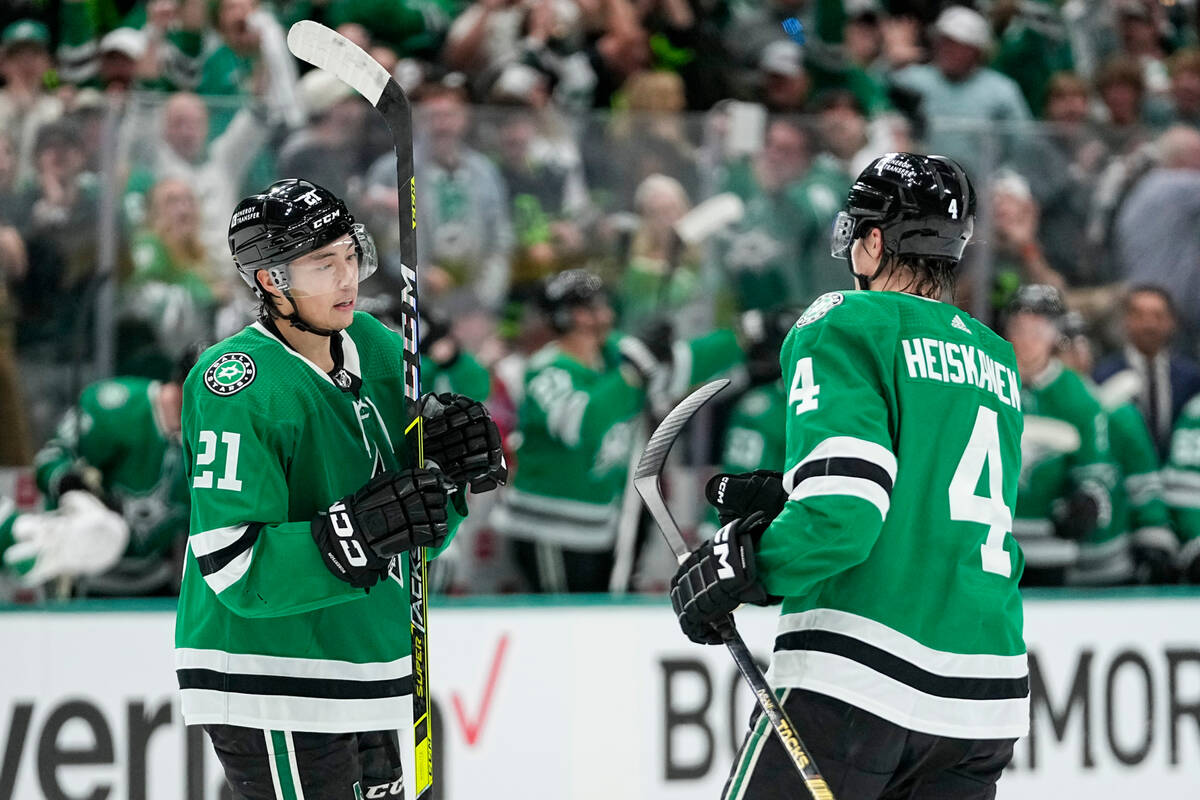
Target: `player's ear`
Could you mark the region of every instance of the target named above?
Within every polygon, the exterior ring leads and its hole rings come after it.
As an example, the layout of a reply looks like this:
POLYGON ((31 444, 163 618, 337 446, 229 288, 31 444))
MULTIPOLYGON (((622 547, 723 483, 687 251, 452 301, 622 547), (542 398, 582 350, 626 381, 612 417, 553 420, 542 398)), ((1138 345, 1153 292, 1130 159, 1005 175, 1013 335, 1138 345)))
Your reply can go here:
POLYGON ((872 258, 877 260, 882 258, 883 254, 883 237, 881 229, 876 227, 870 230, 864 240, 864 245, 868 253, 872 258))
POLYGON ((283 295, 282 291, 278 288, 268 270, 260 269, 255 272, 256 279, 263 290, 275 297, 282 299, 283 295))

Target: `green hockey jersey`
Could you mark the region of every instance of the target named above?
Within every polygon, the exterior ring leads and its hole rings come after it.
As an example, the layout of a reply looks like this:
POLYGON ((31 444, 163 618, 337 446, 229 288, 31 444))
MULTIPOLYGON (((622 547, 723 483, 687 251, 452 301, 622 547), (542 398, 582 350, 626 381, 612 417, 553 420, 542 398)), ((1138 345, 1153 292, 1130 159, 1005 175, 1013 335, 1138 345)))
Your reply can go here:
POLYGON ((1068 576, 1069 582, 1096 585, 1112 585, 1133 580, 1136 566, 1132 546, 1138 542, 1169 553, 1177 547, 1177 539, 1171 527, 1170 516, 1164 497, 1158 456, 1151 434, 1139 409, 1126 399, 1109 397, 1102 386, 1096 388, 1098 398, 1105 408, 1111 459, 1118 470, 1112 493, 1112 536, 1107 544, 1094 548, 1085 543, 1077 573, 1068 576))
POLYGON ((1107 415, 1083 380, 1055 358, 1040 375, 1023 385, 1022 399, 1025 416, 1025 431, 1022 441, 1021 477, 1013 528, 1030 567, 1071 570, 1071 579, 1133 570, 1126 542, 1113 527, 1112 492, 1116 484, 1116 471, 1109 454, 1107 415), (1086 491, 1099 506, 1099 522, 1081 543, 1056 536, 1054 518, 1057 508, 1075 491, 1086 491))
MULTIPOLYGON (((192 497, 191 530, 176 624, 176 666, 186 724, 218 723, 279 730, 342 732, 397 728, 411 691, 408 566, 406 554, 393 561, 391 576, 367 592, 336 579, 324 564, 310 533, 310 519, 381 472, 406 464, 402 337, 360 311, 351 326, 332 337, 333 351, 342 361, 331 377, 257 323, 204 352, 184 387, 183 444, 192 497)), ((450 508, 451 532, 462 521, 450 508)))
POLYGON ((1200 554, 1200 394, 1190 400, 1183 408, 1175 424, 1167 463, 1162 472, 1164 487, 1164 496, 1169 507, 1176 531, 1181 541, 1179 563, 1185 567, 1194 561, 1200 554))
MULTIPOLYGON (((630 460, 633 432, 646 401, 646 391, 627 382, 620 368, 621 358, 617 344, 622 335, 613 333, 602 348, 600 365, 584 365, 552 342, 535 354, 528 364, 518 418, 514 476, 489 520, 499 533, 512 537, 554 544, 576 550, 603 551, 614 545, 630 460)), ((668 395, 681 397, 689 387, 741 362, 743 356, 732 331, 722 330, 688 342, 677 342, 668 395)))
POLYGON ((798 687, 835 697, 907 728, 929 734, 973 739, 1018 737, 1028 732, 1029 689, 1019 580, 1025 563, 1011 529, 1020 463, 1021 395, 1012 348, 989 329, 955 307, 905 293, 846 291, 822 295, 803 313, 783 344, 781 358, 787 388, 785 508, 764 533, 756 560, 767 591, 784 599, 770 672, 775 687, 798 687))
POLYGON ((77 407, 65 415, 52 438, 35 457, 36 480, 40 491, 55 505, 60 481, 69 470, 94 468, 100 473, 102 490, 113 501, 131 530, 125 557, 109 573, 80 580, 77 588, 83 593, 134 595, 166 589, 178 573, 170 556, 176 541, 187 534, 189 505, 179 438, 167 432, 171 426, 161 418, 155 404, 162 384, 139 377, 121 377, 95 382, 82 391, 77 407))

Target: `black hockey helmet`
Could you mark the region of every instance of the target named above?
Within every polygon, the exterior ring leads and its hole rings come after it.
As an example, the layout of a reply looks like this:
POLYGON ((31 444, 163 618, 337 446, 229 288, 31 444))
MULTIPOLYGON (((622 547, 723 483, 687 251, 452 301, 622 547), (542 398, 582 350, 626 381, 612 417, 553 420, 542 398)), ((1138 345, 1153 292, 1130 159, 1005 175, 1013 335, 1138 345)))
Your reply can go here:
POLYGON ((539 306, 550 321, 553 328, 560 333, 569 330, 571 323, 571 309, 593 305, 600 298, 606 296, 602 280, 596 274, 584 269, 570 269, 547 277, 544 281, 538 299, 539 306))
POLYGON ((255 278, 258 269, 267 269, 276 283, 287 295, 290 283, 286 267, 289 262, 327 244, 350 235, 354 237, 359 257, 359 280, 366 279, 377 267, 377 257, 373 241, 362 226, 358 225, 342 201, 330 191, 306 180, 293 178, 274 182, 265 192, 244 198, 233 212, 228 231, 229 247, 241 276, 260 298, 264 295, 255 278))
POLYGON ((832 239, 832 255, 848 259, 851 245, 874 228, 882 230, 885 256, 936 259, 951 267, 957 264, 973 232, 976 207, 976 196, 972 184, 961 167, 953 160, 943 156, 906 153, 888 153, 872 161, 858 177, 849 192, 845 208, 836 217, 832 239))

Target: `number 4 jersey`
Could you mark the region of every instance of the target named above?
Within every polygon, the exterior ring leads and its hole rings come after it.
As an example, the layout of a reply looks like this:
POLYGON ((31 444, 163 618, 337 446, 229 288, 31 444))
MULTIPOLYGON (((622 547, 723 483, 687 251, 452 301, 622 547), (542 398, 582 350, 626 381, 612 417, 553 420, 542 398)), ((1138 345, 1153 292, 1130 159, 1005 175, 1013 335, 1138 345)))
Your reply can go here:
POLYGON ((770 673, 774 686, 803 688, 836 697, 904 727, 929 734, 970 739, 1020 737, 1028 730, 1028 679, 1019 582, 1024 562, 1011 530, 1019 471, 1022 424, 1019 383, 1012 348, 992 331, 953 306, 902 293, 849 291, 825 294, 804 312, 784 342, 781 358, 787 388, 785 488, 790 500, 762 537, 757 562, 769 593, 784 597, 770 673))

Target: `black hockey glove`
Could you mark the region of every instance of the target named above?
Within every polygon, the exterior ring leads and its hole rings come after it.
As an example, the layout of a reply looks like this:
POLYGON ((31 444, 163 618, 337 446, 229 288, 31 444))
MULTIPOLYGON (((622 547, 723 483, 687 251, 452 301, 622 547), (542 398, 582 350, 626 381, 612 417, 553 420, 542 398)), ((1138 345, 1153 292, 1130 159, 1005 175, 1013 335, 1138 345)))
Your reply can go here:
POLYGON ((718 531, 712 540, 704 542, 681 564, 671 583, 671 600, 681 628, 687 637, 698 644, 721 644, 723 640, 714 625, 744 603, 767 605, 774 601, 757 579, 754 557, 754 543, 767 525, 764 513, 756 512, 747 517, 727 524, 718 531))
POLYGON ((1178 578, 1176 560, 1179 548, 1176 536, 1170 529, 1163 527, 1143 527, 1134 531, 1130 536, 1131 553, 1134 560, 1136 581, 1140 584, 1155 585, 1174 583, 1178 578))
POLYGON ((639 386, 647 386, 657 378, 666 378, 673 362, 672 346, 674 339, 673 327, 669 320, 661 319, 647 324, 637 336, 622 336, 618 342, 618 347, 627 376, 639 386))
POLYGON ((1056 535, 1060 538, 1072 541, 1081 541, 1091 534, 1096 528, 1106 526, 1111 519, 1111 501, 1107 490, 1097 483, 1084 481, 1069 496, 1054 503, 1051 513, 1056 535))
POLYGON ((326 565, 335 576, 358 588, 368 588, 385 577, 391 557, 415 547, 440 547, 448 533, 446 506, 448 493, 453 487, 440 472, 422 469, 388 471, 374 477, 358 491, 340 500, 312 519, 311 532, 326 565))
POLYGON ((508 474, 498 429, 484 405, 465 396, 451 393, 444 393, 439 395, 427 394, 422 398, 422 415, 424 419, 424 453, 427 460, 432 462, 455 484, 462 485, 469 482, 471 490, 476 493, 487 492, 506 483, 508 474))
POLYGON ((706 499, 717 511, 720 524, 725 525, 739 518, 746 517, 756 511, 761 511, 768 524, 782 511, 788 496, 783 487, 781 471, 757 470, 752 472, 733 474, 722 473, 711 478, 706 485, 706 499))

